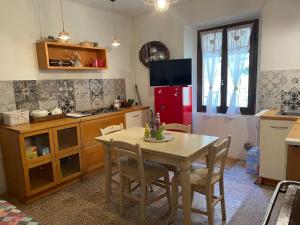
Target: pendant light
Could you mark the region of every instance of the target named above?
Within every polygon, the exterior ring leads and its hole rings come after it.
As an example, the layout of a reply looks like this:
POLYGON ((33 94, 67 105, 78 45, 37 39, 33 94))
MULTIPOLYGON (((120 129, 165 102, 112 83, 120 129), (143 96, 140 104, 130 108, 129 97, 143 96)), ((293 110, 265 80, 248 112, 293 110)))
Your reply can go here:
POLYGON ((120 43, 116 37, 116 30, 115 15, 115 0, 109 0, 112 2, 113 16, 113 20, 114 34, 114 38, 112 42, 112 46, 115 47, 121 46, 120 45, 120 43))
POLYGON ((179 0, 144 0, 144 3, 148 5, 154 6, 155 9, 160 12, 164 12, 168 10, 171 4, 173 4, 179 0))
POLYGON ((63 12, 62 0, 60 0, 60 4, 61 18, 62 21, 63 31, 58 34, 58 37, 59 41, 64 43, 69 41, 70 39, 69 33, 65 31, 64 17, 63 12))

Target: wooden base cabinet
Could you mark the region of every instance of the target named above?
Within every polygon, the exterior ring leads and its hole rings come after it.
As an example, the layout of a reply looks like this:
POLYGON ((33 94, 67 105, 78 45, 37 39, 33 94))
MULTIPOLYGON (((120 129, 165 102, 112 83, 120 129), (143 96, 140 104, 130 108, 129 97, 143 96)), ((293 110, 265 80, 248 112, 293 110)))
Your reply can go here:
POLYGON ((81 142, 80 135, 80 130, 79 123, 74 123, 56 127, 32 131, 33 132, 19 133, 13 130, 5 129, 0 129, 0 138, 1 148, 4 159, 4 165, 8 189, 10 193, 19 199, 29 203, 33 198, 37 199, 53 189, 65 184, 66 182, 82 176, 82 171, 81 142))
POLYGON ((98 170, 104 166, 104 150, 102 144, 95 140, 95 136, 96 137, 100 136, 100 128, 104 128, 108 126, 121 124, 122 122, 125 126, 125 118, 124 114, 114 116, 97 119, 85 121, 81 122, 81 129, 82 151, 83 157, 84 175, 98 170))
POLYGON ((103 116, 95 116, 78 119, 69 118, 33 124, 25 124, 11 127, 5 126, 0 126, 0 144, 4 161, 4 167, 8 191, 10 193, 17 198, 26 202, 31 202, 81 180, 84 175, 87 175, 104 167, 104 152, 103 145, 94 139, 100 135, 100 128, 104 128, 111 125, 117 125, 122 123, 126 127, 125 115, 127 112, 128 122, 128 126, 139 126, 144 125, 147 112, 147 107, 127 109, 124 113, 118 113, 111 115, 103 116))
POLYGON ((288 145, 287 148, 287 165, 286 176, 287 180, 300 181, 300 146, 296 145, 288 145))
POLYGON ((277 120, 271 120, 261 119, 260 122, 260 163, 259 176, 265 178, 276 180, 278 181, 285 180, 286 176, 286 149, 285 140, 293 126, 295 121, 277 120))
POLYGON ((84 174, 87 174, 95 171, 101 169, 104 165, 104 152, 103 145, 99 143, 100 144, 97 143, 83 148, 83 156, 84 174))

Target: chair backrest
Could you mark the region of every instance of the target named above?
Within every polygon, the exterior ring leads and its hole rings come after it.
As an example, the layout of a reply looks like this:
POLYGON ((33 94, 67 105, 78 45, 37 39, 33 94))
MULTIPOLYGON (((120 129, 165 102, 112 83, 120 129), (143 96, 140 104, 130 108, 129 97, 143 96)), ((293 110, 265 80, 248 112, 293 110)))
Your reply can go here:
POLYGON ((229 135, 219 143, 213 146, 212 149, 210 149, 208 156, 208 170, 207 181, 208 185, 212 184, 212 182, 213 174, 216 173, 223 177, 224 173, 225 166, 226 160, 228 153, 231 140, 231 136, 229 135), (220 166, 218 171, 215 170, 215 167, 218 162, 220 163, 220 166))
POLYGON ((175 123, 167 124, 163 123, 162 125, 165 130, 169 130, 178 131, 186 133, 191 133, 191 125, 189 124, 190 125, 186 125, 175 123))
MULTIPOLYGON (((129 159, 132 159, 136 161, 138 166, 140 181, 145 184, 145 179, 144 164, 141 149, 139 144, 137 144, 133 145, 125 142, 119 141, 115 141, 112 139, 110 140, 111 148, 112 150, 116 152, 117 159, 117 163, 119 170, 120 176, 122 176, 123 171, 122 167, 126 166, 126 163, 125 165, 123 161, 121 164, 121 158, 127 157, 125 158, 129 159)), ((130 160, 128 160, 128 163, 130 163, 130 160)))
POLYGON ((119 125, 112 125, 102 129, 101 127, 100 130, 101 136, 105 135, 119 131, 122 131, 123 129, 123 125, 122 123, 119 125))

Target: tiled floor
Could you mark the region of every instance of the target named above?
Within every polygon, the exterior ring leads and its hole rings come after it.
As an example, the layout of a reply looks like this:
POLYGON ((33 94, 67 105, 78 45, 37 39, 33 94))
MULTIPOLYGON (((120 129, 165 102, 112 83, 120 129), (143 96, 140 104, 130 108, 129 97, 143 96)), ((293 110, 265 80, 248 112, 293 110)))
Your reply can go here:
MULTIPOLYGON (((49 196, 29 205, 16 204, 25 212, 45 225, 71 225, 75 224, 80 225, 100 225, 113 224, 128 225, 139 224, 139 205, 132 202, 127 203, 127 209, 123 218, 119 214, 119 207, 118 188, 114 185, 112 202, 108 204, 104 202, 104 178, 103 171, 93 176, 88 177, 84 181, 49 196)), ((259 224, 264 214, 273 190, 270 188, 262 188, 254 184, 254 179, 245 173, 245 162, 240 162, 231 169, 225 171, 225 186, 227 218, 227 224, 236 225, 254 225, 259 224)), ((169 216, 168 207, 165 199, 162 200, 147 208, 147 220, 148 224, 155 225, 172 224, 179 225, 183 223, 183 218, 182 211, 178 210, 175 220, 171 221, 169 216)), ((201 224, 207 224, 207 219, 203 216, 192 214, 192 225, 201 224)), ((204 208, 205 204, 203 197, 196 195, 194 201, 194 205, 204 208)), ((215 211, 215 224, 222 224, 219 204, 215 211)))

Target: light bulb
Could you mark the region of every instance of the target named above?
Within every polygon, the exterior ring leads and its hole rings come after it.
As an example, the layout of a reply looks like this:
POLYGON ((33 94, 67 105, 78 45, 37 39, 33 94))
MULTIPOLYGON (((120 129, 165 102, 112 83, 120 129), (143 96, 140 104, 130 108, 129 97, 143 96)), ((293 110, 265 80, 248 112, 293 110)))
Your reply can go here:
POLYGON ((120 45, 120 43, 115 37, 112 43, 112 46, 115 47, 121 46, 120 45))
POLYGON ((155 1, 154 5, 156 10, 162 12, 166 11, 167 10, 168 10, 170 5, 169 0, 155 0, 155 1))

